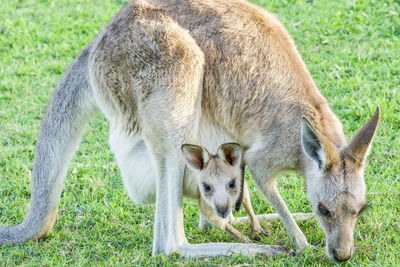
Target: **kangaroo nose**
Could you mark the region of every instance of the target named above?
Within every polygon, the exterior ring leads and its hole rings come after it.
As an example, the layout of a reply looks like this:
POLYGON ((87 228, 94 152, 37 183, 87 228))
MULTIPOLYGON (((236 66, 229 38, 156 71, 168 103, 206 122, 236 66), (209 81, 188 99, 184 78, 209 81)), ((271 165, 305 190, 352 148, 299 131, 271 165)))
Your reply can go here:
POLYGON ((228 214, 228 206, 226 205, 222 206, 216 205, 216 207, 217 215, 223 218, 226 218, 228 214))
POLYGON ((349 260, 351 256, 351 254, 347 255, 339 255, 336 250, 333 250, 333 257, 335 261, 339 262, 343 262, 349 260))

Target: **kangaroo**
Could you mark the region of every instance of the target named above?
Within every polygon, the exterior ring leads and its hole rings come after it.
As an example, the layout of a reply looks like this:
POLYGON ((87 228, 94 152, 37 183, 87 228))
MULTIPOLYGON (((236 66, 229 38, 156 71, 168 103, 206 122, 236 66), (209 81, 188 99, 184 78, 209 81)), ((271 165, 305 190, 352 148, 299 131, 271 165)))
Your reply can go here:
MULTIPOLYGON (((236 204, 242 193, 242 202, 249 216, 250 225, 255 239, 259 240, 261 235, 267 234, 262 228, 252 208, 247 185, 244 179, 244 171, 241 165, 241 149, 239 144, 233 143, 227 143, 220 146, 215 155, 209 153, 207 149, 201 146, 186 144, 182 145, 181 149, 187 166, 192 169, 197 177, 197 186, 193 187, 187 180, 185 174, 184 183, 183 195, 199 200, 198 201, 200 213, 206 221, 210 222, 225 230, 233 236, 247 243, 253 243, 250 239, 242 234, 231 225, 234 220, 232 213, 232 205, 236 204)), ((203 229, 205 220, 200 218, 200 224, 203 229)))
POLYGON ((133 166, 143 153, 139 146, 146 144, 148 161, 139 161, 144 169, 153 168, 157 176, 155 197, 156 201, 153 242, 153 254, 176 252, 184 256, 199 256, 271 254, 271 246, 248 244, 189 244, 184 234, 182 203, 185 163, 180 151, 181 144, 193 143, 211 147, 205 143, 219 144, 220 137, 236 141, 243 148, 243 159, 259 188, 279 214, 290 237, 298 249, 310 246, 280 195, 276 185, 280 172, 297 171, 305 176, 308 195, 319 224, 326 233, 326 254, 338 261, 348 260, 353 255, 353 233, 356 220, 366 206, 363 172, 380 116, 380 108, 347 145, 340 121, 330 109, 326 100, 320 93, 298 52, 291 37, 274 15, 243 0, 137 0, 129 3, 118 12, 88 46, 84 48, 66 72, 56 88, 44 117, 36 148, 32 178, 32 192, 28 212, 22 223, 13 227, 0 229, 0 243, 18 243, 43 238, 50 232, 56 217, 63 182, 69 162, 78 145, 88 121, 98 109, 103 113, 110 125, 110 146, 117 160, 123 179, 131 181, 132 186, 147 187, 149 182, 136 180, 133 166))
MULTIPOLYGON (((198 200, 200 215, 200 226, 203 230, 207 227, 206 223, 209 222, 228 232, 234 237, 239 239, 247 243, 253 243, 250 239, 242 234, 231 225, 233 221, 232 210, 232 206, 242 197, 244 206, 249 215, 250 226, 255 239, 259 240, 261 235, 266 234, 255 215, 251 205, 247 184, 244 184, 244 177, 243 169, 241 165, 241 149, 239 144, 233 143, 226 143, 219 146, 215 155, 209 153, 207 149, 197 145, 185 144, 181 146, 182 154, 186 164, 191 169, 185 169, 183 184, 183 196, 198 200)), ((123 177, 123 181, 129 196, 135 204, 144 205, 154 204, 156 201, 156 189, 157 177, 151 166, 145 163, 149 161, 147 149, 145 144, 142 141, 135 149, 135 153, 138 154, 130 169, 135 176, 135 179, 125 179, 128 175, 123 177), (143 184, 138 183, 143 180, 143 184), (145 166, 150 168, 143 168, 145 166)))

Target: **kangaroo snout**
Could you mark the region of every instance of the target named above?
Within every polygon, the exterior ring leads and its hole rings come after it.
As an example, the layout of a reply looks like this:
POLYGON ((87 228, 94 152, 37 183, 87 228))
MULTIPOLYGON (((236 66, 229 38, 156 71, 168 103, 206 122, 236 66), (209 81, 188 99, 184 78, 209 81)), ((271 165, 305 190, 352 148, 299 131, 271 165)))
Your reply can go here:
POLYGON ((351 258, 353 250, 353 248, 348 249, 350 250, 339 250, 333 249, 332 251, 332 255, 335 261, 338 262, 343 262, 349 260, 351 258))
POLYGON ((328 240, 328 255, 332 258, 337 262, 343 262, 349 260, 352 256, 354 248, 353 241, 352 243, 352 238, 350 239, 346 239, 345 238, 346 242, 341 242, 333 241, 330 245, 328 240))
POLYGON ((217 215, 223 218, 226 218, 229 214, 229 207, 226 203, 225 205, 216 205, 216 211, 217 215))

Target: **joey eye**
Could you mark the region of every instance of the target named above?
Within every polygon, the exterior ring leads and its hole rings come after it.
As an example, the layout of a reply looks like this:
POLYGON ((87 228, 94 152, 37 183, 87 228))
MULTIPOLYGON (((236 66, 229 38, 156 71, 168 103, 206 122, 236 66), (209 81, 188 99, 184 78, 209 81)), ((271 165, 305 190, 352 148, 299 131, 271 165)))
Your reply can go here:
POLYGON ((229 184, 229 188, 234 189, 236 185, 236 181, 234 180, 232 180, 229 184))
POLYGON ((328 210, 326 206, 320 203, 319 203, 318 208, 318 210, 323 216, 327 217, 331 216, 331 212, 328 210))
POLYGON ((211 187, 207 184, 203 184, 204 191, 206 192, 210 192, 211 191, 211 187))

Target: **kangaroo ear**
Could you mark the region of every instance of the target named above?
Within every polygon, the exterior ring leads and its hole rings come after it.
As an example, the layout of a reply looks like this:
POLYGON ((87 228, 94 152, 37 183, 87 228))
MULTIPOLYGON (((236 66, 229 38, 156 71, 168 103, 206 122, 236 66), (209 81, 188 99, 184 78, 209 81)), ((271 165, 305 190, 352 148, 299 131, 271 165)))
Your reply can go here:
POLYGON ((363 165, 371 147, 372 141, 376 131, 380 117, 380 109, 381 108, 377 107, 375 112, 371 119, 361 128, 353 138, 349 145, 344 150, 346 158, 350 159, 354 161, 358 164, 363 165))
POLYGON ((209 152, 203 147, 201 146, 189 144, 184 144, 181 146, 181 150, 186 163, 189 167, 195 170, 201 170, 205 168, 210 158, 209 152))
POLYGON ((301 127, 301 142, 303 150, 306 154, 309 157, 313 160, 316 161, 320 169, 324 168, 326 164, 326 158, 324 148, 321 141, 313 127, 311 125, 309 121, 304 117, 302 118, 301 127))
POLYGON ((217 151, 218 156, 222 159, 226 161, 231 165, 234 166, 240 163, 241 161, 241 148, 239 144, 235 143, 226 143, 219 146, 219 147, 217 151))

